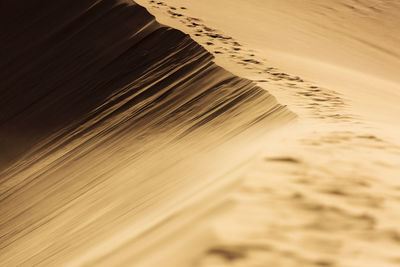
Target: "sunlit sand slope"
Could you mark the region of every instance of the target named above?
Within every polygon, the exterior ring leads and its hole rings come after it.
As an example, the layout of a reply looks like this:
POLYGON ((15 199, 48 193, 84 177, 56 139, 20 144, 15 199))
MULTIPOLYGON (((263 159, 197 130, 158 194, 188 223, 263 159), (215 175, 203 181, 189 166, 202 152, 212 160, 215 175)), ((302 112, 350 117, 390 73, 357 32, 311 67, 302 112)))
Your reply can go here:
POLYGON ((296 123, 280 130, 275 136, 258 144, 265 147, 258 160, 248 167, 242 177, 242 184, 229 196, 234 206, 227 213, 215 213, 212 222, 216 238, 214 243, 205 247, 187 266, 206 267, 256 267, 267 266, 280 267, 331 266, 362 267, 400 266, 400 228, 400 170, 399 121, 400 115, 399 57, 400 1, 391 0, 203 0, 137 0, 145 6, 163 23, 185 31, 215 55, 218 63, 237 74, 255 80, 299 115, 296 123))

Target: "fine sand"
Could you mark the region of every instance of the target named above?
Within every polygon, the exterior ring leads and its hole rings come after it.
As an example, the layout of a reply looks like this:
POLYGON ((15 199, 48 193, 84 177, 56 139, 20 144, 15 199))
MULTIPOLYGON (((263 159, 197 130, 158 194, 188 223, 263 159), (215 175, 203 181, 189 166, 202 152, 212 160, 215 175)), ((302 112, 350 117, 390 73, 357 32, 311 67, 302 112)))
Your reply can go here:
POLYGON ((4 3, 1 13, 8 28, 1 33, 0 92, 0 266, 156 266, 187 267, 342 266, 400 266, 400 31, 400 2, 388 0, 266 0, 165 0, 111 1, 67 0, 25 4, 9 0, 4 3))

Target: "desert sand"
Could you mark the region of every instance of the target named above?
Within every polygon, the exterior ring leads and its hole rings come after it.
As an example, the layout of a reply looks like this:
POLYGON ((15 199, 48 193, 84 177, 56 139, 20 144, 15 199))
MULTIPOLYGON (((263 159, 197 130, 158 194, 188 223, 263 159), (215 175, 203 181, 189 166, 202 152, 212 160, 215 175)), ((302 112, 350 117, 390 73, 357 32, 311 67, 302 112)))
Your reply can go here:
POLYGON ((43 1, 39 4, 10 1, 5 2, 1 11, 6 27, 1 33, 0 92, 0 266, 193 266, 200 267, 241 266, 245 267, 278 266, 400 266, 400 25, 400 2, 387 0, 303 0, 217 0, 111 1, 43 1))

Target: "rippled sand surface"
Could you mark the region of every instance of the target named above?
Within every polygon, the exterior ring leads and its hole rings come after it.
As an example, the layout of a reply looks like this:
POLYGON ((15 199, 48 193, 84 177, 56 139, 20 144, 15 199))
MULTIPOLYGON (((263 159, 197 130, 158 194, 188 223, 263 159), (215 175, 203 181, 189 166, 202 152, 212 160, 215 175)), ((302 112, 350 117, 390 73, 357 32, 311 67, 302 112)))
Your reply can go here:
POLYGON ((0 266, 7 266, 266 266, 398 266, 400 262, 400 116, 399 52, 400 6, 397 1, 349 0, 315 1, 277 0, 194 1, 182 0, 148 1, 107 0, 91 1, 45 1, 39 3, 6 1, 0 11, 6 27, 0 34, 0 95, 0 266))

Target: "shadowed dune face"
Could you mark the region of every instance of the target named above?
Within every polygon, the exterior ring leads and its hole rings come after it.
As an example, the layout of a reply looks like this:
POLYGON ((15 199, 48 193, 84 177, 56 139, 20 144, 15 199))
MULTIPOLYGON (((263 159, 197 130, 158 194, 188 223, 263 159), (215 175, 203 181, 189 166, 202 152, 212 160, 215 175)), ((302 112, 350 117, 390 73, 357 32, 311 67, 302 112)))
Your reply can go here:
MULTIPOLYGON (((4 46, 1 50, 5 55, 1 70, 1 107, 0 118, 1 146, 10 153, 11 158, 20 154, 34 144, 60 129, 69 125, 103 103, 106 98, 123 87, 128 81, 116 81, 126 70, 120 69, 118 73, 114 71, 117 64, 121 65, 120 57, 131 47, 137 44, 158 27, 152 16, 147 15, 145 9, 118 1, 99 1, 94 4, 90 1, 63 1, 59 3, 45 2, 31 8, 17 7, 12 0, 9 17, 11 21, 7 25, 16 25, 2 36, 4 46), (21 19, 22 23, 12 23, 21 19), (118 27, 118 31, 112 29, 118 27)), ((145 68, 144 64, 138 68, 137 75, 145 68)), ((144 56, 139 54, 134 60, 138 60, 144 56)))
MULTIPOLYGON (((64 1, 57 3, 50 1, 37 6, 23 8, 14 2, 6 3, 5 10, 10 10, 10 14, 5 17, 8 25, 16 25, 3 32, 1 50, 4 55, 1 67, 0 124, 1 145, 3 152, 2 161, 6 162, 21 155, 28 148, 60 130, 68 126, 81 124, 83 115, 91 113, 87 120, 94 117, 93 110, 98 114, 123 99, 128 100, 125 109, 147 99, 160 101, 185 87, 192 75, 200 85, 211 83, 208 87, 216 90, 228 82, 238 87, 255 87, 244 80, 240 81, 211 64, 211 56, 182 33, 160 26, 145 9, 137 5, 122 1, 64 1), (170 89, 160 95, 160 90, 168 85, 170 89), (212 81, 212 75, 217 76, 216 83, 212 81), (22 21, 17 24, 11 21, 22 21)), ((235 107, 243 99, 265 94, 261 98, 268 98, 267 94, 255 88, 249 90, 241 89, 246 95, 234 90, 225 93, 233 100, 231 105, 213 103, 214 110, 202 111, 204 117, 197 120, 206 119, 235 107)), ((205 90, 204 95, 196 96, 195 87, 183 96, 187 101, 192 97, 212 98, 212 92, 205 90)), ((177 111, 186 112, 187 104, 177 111)), ((163 113, 167 112, 168 106, 165 105, 163 113)), ((165 102, 173 105, 172 99, 165 102)))
POLYGON ((63 1, 59 2, 45 1, 30 6, 20 5, 8 0, 6 8, 2 9, 10 27, 3 33, 1 50, 4 55, 1 68, 1 106, 0 119, 1 145, 11 156, 16 156, 37 142, 58 130, 70 124, 102 103, 114 90, 122 87, 123 83, 107 87, 106 82, 116 77, 104 77, 110 64, 117 61, 127 49, 141 41, 144 37, 157 28, 157 24, 151 16, 145 16, 147 11, 137 6, 130 6, 120 1, 97 1, 94 5, 92 1, 63 1), (112 31, 113 27, 118 27, 119 31, 112 31))
MULTIPOLYGON (((152 243, 143 239, 156 224, 161 224, 194 198, 201 187, 211 187, 220 175, 230 170, 230 162, 241 163, 254 151, 253 142, 267 131, 292 119, 295 115, 277 103, 272 96, 249 81, 235 76, 214 64, 209 53, 182 32, 158 24, 145 9, 130 1, 41 1, 21 4, 14 1, 2 1, 2 21, 11 27, 1 33, 0 98, 0 163, 4 169, 0 176, 0 266, 29 265, 58 265, 68 263, 74 265, 104 261, 113 250, 129 242, 152 243)), ((131 253, 119 259, 130 262, 131 253)), ((136 254, 145 249, 144 245, 135 249, 136 254)), ((190 216, 197 216, 194 210, 190 216)))

